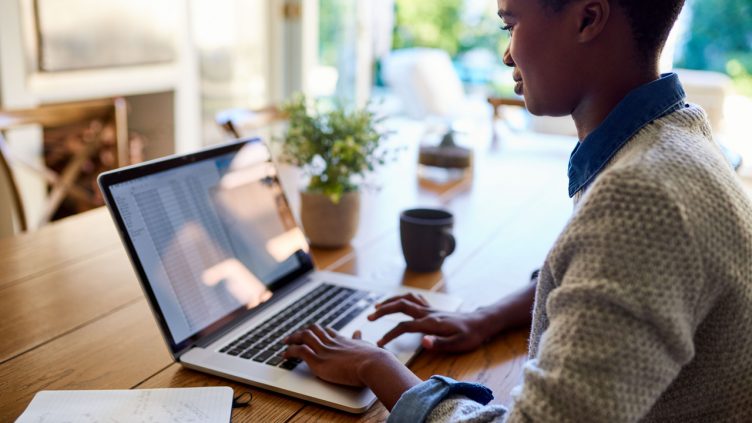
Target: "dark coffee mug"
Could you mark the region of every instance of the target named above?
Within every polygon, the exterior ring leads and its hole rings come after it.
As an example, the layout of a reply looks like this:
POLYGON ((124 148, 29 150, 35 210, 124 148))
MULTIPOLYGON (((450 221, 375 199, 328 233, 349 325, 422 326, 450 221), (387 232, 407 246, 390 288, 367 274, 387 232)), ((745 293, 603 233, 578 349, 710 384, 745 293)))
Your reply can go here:
POLYGON ((447 211, 435 209, 412 209, 401 212, 400 223, 401 245, 408 269, 418 272, 430 272, 439 270, 445 258, 454 252, 455 246, 455 239, 451 233, 453 225, 453 215, 447 211))

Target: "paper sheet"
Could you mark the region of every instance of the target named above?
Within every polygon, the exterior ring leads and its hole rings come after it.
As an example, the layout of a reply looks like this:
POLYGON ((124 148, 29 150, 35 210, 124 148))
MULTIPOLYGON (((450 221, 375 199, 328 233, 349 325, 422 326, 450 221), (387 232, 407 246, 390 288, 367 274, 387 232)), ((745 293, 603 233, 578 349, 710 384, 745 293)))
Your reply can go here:
POLYGON ((226 423, 230 422, 232 405, 233 391, 230 387, 208 387, 202 388, 147 389, 127 390, 39 391, 16 423, 69 422, 91 423, 160 422, 207 422, 226 423))

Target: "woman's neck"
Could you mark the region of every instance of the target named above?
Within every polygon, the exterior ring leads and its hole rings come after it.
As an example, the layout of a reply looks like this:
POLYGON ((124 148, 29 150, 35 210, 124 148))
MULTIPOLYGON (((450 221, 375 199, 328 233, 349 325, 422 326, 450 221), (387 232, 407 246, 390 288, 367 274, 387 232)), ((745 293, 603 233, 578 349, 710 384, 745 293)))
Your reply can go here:
POLYGON ((627 72, 622 73, 618 79, 611 77, 615 73, 604 73, 604 77, 584 96, 572 113, 580 143, 604 121, 608 115, 624 97, 636 88, 658 79, 659 75, 657 66, 643 67, 651 71, 635 72, 631 73, 627 72))

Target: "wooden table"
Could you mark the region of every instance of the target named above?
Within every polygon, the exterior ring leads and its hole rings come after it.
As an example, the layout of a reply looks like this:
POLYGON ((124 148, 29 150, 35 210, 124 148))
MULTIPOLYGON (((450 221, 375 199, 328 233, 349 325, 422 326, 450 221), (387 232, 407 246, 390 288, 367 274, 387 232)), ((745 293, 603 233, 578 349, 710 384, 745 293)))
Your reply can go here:
MULTIPOLYGON (((254 392, 253 406, 233 411, 233 422, 378 421, 386 419, 386 411, 379 403, 362 415, 352 415, 182 368, 171 360, 106 209, 99 209, 49 225, 38 232, 0 241, 0 421, 12 421, 24 410, 36 392, 47 389, 120 389, 225 385, 254 392)), ((403 123, 395 143, 407 145, 401 160, 384 168, 378 177, 383 189, 364 194, 360 231, 350 247, 339 250, 313 250, 317 267, 362 276, 384 286, 406 285, 450 293, 464 298, 469 308, 492 302, 526 283, 529 273, 540 263, 571 212, 571 203, 566 194, 566 163, 573 141, 507 132, 501 143, 491 143, 489 130, 469 135, 476 154, 473 174, 455 183, 441 184, 416 178, 416 142, 423 130, 403 123), (420 275, 405 271, 399 244, 398 211, 415 206, 443 207, 454 212, 457 249, 446 261, 441 272, 420 275)), ((503 334, 475 352, 461 355, 420 354, 410 367, 422 379, 437 373, 486 384, 495 391, 494 403, 509 404, 509 390, 519 382, 527 347, 526 331, 503 334)))

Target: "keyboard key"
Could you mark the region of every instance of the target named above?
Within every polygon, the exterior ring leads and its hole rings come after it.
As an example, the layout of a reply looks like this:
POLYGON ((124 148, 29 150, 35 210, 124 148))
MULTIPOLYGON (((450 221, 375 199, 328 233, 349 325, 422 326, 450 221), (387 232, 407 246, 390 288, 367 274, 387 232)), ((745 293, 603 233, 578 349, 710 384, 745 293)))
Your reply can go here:
POLYGON ((340 330, 350 322, 356 317, 363 311, 365 310, 365 307, 359 307, 354 309, 332 326, 336 330, 340 330))
POLYGON ((277 343, 273 345, 268 348, 273 351, 278 351, 282 350, 285 346, 286 345, 279 343, 277 343))
POLYGON ((226 353, 233 356, 236 356, 242 352, 242 350, 240 349, 233 349, 229 351, 226 353))
POLYGON ((254 349, 263 350, 267 348, 270 342, 270 341, 267 340, 253 345, 253 346, 254 349))
POLYGON ((252 357, 253 357, 261 351, 262 350, 254 348, 244 352, 240 357, 245 359, 249 359, 252 357))
POLYGON ((275 352, 270 350, 266 350, 257 356, 253 358, 253 360, 259 362, 263 362, 270 358, 275 352))
POLYGON ((276 366, 285 360, 284 359, 283 357, 279 355, 275 355, 268 360, 267 359, 266 364, 273 365, 271 366, 276 366))
POLYGON ((286 360, 278 367, 285 369, 290 370, 291 370, 295 368, 299 363, 290 359, 286 360))

